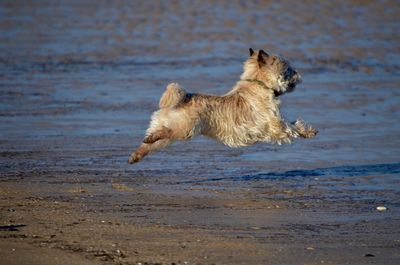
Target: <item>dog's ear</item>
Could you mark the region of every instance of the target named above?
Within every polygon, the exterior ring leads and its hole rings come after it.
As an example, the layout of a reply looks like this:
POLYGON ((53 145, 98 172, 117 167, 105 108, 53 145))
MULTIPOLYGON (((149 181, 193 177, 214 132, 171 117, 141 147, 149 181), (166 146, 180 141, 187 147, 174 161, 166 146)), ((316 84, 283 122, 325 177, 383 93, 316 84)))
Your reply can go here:
POLYGON ((254 50, 251 48, 249 48, 250 57, 251 56, 254 54, 254 50))
POLYGON ((269 55, 266 52, 262 50, 260 50, 258 54, 257 60, 260 67, 261 66, 266 64, 265 56, 267 59, 269 55))
POLYGON ((258 62, 260 66, 265 65, 263 64, 272 65, 276 61, 276 57, 272 55, 270 55, 266 52, 264 50, 260 50, 258 56, 258 62))
POLYGON ((260 52, 263 56, 268 57, 269 57, 269 54, 265 52, 265 51, 261 49, 260 52))

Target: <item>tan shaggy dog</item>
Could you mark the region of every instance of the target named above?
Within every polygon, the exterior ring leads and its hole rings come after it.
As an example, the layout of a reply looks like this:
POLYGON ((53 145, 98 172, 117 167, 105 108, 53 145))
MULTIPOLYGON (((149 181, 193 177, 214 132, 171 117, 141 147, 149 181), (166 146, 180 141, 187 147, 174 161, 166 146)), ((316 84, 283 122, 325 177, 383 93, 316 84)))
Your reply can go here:
POLYGON ((251 145, 258 142, 283 143, 290 143, 292 139, 297 137, 310 138, 315 136, 317 132, 313 127, 299 120, 293 123, 288 123, 282 118, 279 110, 281 102, 276 98, 285 93, 293 91, 296 85, 300 82, 301 78, 297 71, 291 67, 288 61, 276 55, 271 55, 261 50, 254 52, 250 47, 250 57, 244 62, 244 71, 234 88, 223 96, 196 94, 188 93, 175 83, 169 84, 161 98, 159 104, 160 109, 153 113, 150 124, 142 144, 129 158, 129 163, 135 163, 151 152, 165 147, 177 140, 188 140, 197 135, 204 135, 217 140, 231 147, 238 147, 251 145))

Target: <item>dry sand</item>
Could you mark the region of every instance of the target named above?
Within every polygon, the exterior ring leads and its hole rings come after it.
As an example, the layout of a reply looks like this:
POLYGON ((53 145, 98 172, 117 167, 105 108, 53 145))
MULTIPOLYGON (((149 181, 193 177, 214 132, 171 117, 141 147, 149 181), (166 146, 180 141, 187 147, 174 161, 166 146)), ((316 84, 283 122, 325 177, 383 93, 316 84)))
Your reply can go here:
POLYGON ((220 2, 209 1, 105 2, 2 1, 0 9, 0 265, 29 264, 288 264, 400 264, 400 123, 400 35, 399 4, 395 1, 298 1, 220 2), (229 90, 238 77, 249 47, 262 48, 288 57, 302 74, 304 81, 295 92, 282 98, 283 111, 290 121, 300 116, 315 125, 320 132, 316 139, 296 141, 292 146, 274 146, 262 144, 240 149, 231 149, 201 137, 187 143, 178 143, 131 166, 126 163, 130 153, 141 140, 151 114, 156 108, 159 96, 170 81, 178 82, 191 91, 221 94, 229 90), (378 205, 387 207, 386 211, 375 210, 378 205))

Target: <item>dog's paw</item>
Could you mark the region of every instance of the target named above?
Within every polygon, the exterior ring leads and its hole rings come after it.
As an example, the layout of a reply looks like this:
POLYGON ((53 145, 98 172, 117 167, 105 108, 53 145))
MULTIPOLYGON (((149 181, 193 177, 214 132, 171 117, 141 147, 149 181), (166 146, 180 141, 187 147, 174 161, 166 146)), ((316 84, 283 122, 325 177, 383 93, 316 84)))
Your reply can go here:
POLYGON ((316 136, 318 132, 315 128, 310 125, 306 123, 302 120, 296 120, 296 121, 294 124, 300 136, 304 138, 312 138, 316 136))
POLYGON ((314 128, 310 126, 310 127, 305 133, 303 136, 305 138, 311 138, 315 137, 318 133, 318 132, 319 131, 314 128))
POLYGON ((143 157, 135 153, 133 153, 128 160, 129 165, 130 164, 133 164, 139 162, 141 159, 143 157))

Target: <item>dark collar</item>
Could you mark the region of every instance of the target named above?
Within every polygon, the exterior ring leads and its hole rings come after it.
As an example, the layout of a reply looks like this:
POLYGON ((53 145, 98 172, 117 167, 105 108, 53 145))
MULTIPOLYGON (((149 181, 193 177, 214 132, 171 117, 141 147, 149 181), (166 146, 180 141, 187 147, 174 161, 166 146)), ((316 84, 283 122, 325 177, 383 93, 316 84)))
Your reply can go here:
POLYGON ((272 90, 274 94, 275 97, 277 97, 281 95, 283 93, 278 93, 280 92, 276 91, 269 87, 267 87, 265 83, 260 80, 254 79, 245 79, 242 81, 246 81, 255 83, 259 85, 265 89, 270 90, 272 90))

